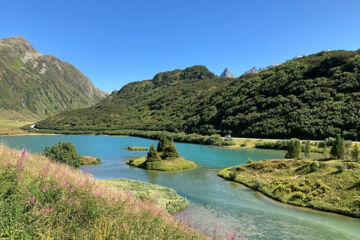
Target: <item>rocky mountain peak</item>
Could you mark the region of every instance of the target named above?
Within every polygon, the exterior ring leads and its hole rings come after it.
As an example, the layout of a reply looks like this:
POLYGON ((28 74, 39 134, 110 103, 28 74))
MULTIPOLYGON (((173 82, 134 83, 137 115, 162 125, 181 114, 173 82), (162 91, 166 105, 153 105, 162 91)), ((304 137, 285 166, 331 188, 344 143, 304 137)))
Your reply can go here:
POLYGON ((6 38, 0 39, 0 48, 10 48, 19 52, 23 53, 27 51, 36 51, 30 43, 22 36, 14 36, 16 37, 6 38))
POLYGON ((220 77, 231 78, 235 78, 237 77, 233 75, 228 69, 229 68, 225 68, 225 69, 221 75, 220 76, 220 77))

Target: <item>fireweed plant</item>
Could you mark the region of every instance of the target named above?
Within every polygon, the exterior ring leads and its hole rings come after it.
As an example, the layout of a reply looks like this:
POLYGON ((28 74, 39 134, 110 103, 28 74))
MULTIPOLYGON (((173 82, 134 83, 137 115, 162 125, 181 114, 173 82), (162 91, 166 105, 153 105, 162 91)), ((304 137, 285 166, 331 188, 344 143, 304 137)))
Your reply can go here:
POLYGON ((154 203, 148 201, 135 198, 131 192, 120 189, 100 183, 89 174, 60 163, 54 162, 39 154, 29 154, 26 150, 20 151, 10 149, 4 145, 0 145, 0 239, 170 239, 236 239, 236 233, 222 237, 209 238, 201 235, 194 229, 195 225, 185 217, 179 220, 170 215, 165 209, 158 208, 154 203))

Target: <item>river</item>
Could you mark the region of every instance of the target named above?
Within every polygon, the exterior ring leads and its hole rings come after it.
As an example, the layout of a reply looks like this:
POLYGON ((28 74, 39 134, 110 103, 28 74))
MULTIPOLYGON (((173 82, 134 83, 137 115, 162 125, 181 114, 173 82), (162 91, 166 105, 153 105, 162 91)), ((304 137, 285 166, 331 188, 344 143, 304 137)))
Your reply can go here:
POLYGON ((174 173, 149 171, 128 166, 125 162, 128 158, 145 155, 146 152, 129 151, 125 148, 131 145, 149 147, 151 143, 157 144, 156 140, 132 137, 97 136, 89 135, 80 136, 68 135, 52 135, 50 136, 18 136, 0 137, 0 141, 12 147, 20 149, 25 148, 32 152, 42 152, 46 146, 53 145, 60 141, 73 143, 80 154, 98 157, 102 159, 102 165, 88 166, 88 170, 95 178, 126 178, 153 183, 173 188, 181 195, 190 200, 190 206, 183 214, 193 220, 199 230, 212 236, 215 225, 217 225, 217 233, 221 235, 229 231, 231 235, 235 229, 247 239, 317 239, 336 239, 347 240, 360 239, 360 220, 344 216, 299 208, 279 203, 272 200, 239 184, 229 182, 217 177, 217 172, 223 168, 246 163, 250 157, 253 161, 268 159, 284 158, 284 151, 254 149, 232 150, 216 147, 193 144, 175 143, 180 155, 198 164, 198 168, 193 170, 174 173))

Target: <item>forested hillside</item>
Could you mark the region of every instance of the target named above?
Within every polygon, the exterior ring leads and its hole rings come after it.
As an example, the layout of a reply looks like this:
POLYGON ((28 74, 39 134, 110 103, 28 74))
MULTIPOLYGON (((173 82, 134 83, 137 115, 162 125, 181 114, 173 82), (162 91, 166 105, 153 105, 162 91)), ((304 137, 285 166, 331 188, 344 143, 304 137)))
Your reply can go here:
POLYGON ((23 37, 15 37, 6 39, 0 39, 0 118, 16 120, 37 120, 54 115, 66 110, 90 106, 98 102, 105 97, 105 94, 94 86, 90 80, 71 64, 62 61, 52 55, 45 55, 35 50, 31 44, 23 37))
POLYGON ((98 104, 89 108, 67 112, 47 119, 38 123, 37 127, 46 129, 91 131, 125 129, 152 130, 163 130, 175 132, 210 134, 222 134, 230 133, 235 136, 281 138, 295 137, 313 139, 322 139, 339 133, 350 139, 360 139, 360 51, 326 51, 304 57, 296 58, 256 74, 246 74, 238 78, 233 79, 217 77, 202 66, 195 66, 182 70, 177 70, 158 74, 151 80, 131 83, 125 86, 119 91, 115 92, 98 104))

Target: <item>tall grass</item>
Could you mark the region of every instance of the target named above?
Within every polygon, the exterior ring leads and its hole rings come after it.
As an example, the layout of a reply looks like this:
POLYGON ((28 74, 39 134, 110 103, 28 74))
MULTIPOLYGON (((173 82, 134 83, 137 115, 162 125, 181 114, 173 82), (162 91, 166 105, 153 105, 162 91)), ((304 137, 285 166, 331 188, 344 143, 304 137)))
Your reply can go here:
POLYGON ((13 150, 0 144, 0 238, 19 239, 131 239, 202 239, 203 237, 187 226, 178 222, 164 210, 149 202, 141 201, 133 196, 132 192, 122 191, 117 188, 102 184, 90 175, 74 169, 68 166, 53 162, 41 155, 13 150))

